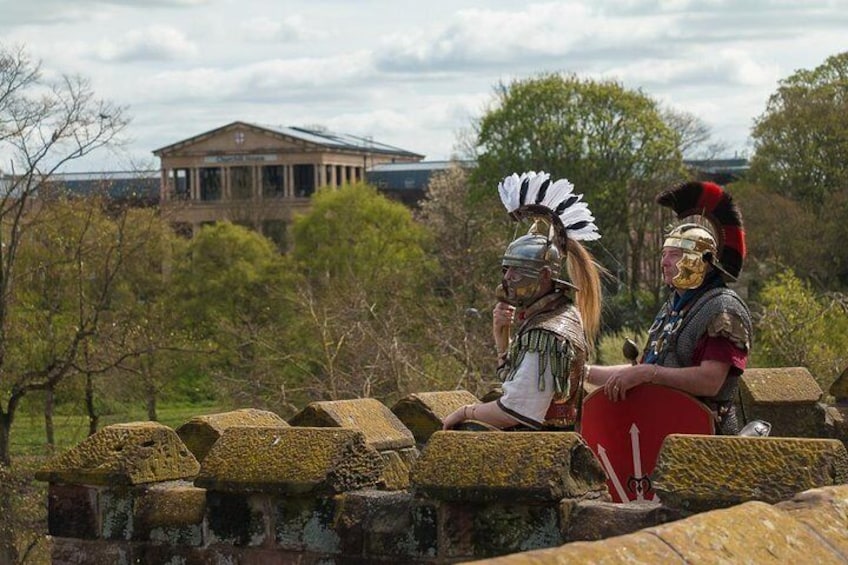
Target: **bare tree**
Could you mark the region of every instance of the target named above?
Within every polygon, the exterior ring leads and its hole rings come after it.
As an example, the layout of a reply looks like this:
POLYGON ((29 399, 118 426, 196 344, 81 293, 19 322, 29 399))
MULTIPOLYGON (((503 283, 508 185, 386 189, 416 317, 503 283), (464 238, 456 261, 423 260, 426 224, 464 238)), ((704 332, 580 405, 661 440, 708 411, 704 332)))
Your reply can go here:
MULTIPOLYGON (((42 80, 39 63, 31 60, 23 48, 11 49, 0 47, 0 154, 9 159, 10 169, 2 178, 0 193, 0 400, 0 465, 10 465, 9 438, 16 411, 23 397, 31 391, 50 390, 73 371, 75 361, 100 321, 100 312, 108 306, 108 292, 92 296, 94 308, 81 318, 78 327, 64 342, 55 344, 52 355, 44 355, 38 362, 25 368, 12 350, 17 330, 13 323, 16 308, 15 291, 20 275, 18 265, 19 252, 31 226, 38 222, 52 177, 61 168, 102 148, 118 143, 120 134, 128 123, 124 108, 96 98, 88 81, 79 76, 64 76, 54 84, 42 80)), ((108 282, 120 264, 120 257, 115 256, 111 271, 103 275, 108 282)))

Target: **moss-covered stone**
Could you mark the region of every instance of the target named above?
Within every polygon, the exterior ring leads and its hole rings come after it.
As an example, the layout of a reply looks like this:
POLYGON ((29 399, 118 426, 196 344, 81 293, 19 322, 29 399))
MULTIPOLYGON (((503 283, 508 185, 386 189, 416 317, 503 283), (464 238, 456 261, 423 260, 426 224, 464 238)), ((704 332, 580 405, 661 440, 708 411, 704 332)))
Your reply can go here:
POLYGON ((714 511, 696 515, 681 521, 646 530, 645 533, 653 533, 672 548, 689 563, 844 563, 843 558, 824 543, 805 525, 770 505, 759 502, 749 502, 730 509, 714 511))
POLYGON ((171 428, 154 422, 139 422, 107 426, 75 447, 54 459, 36 474, 37 479, 54 483, 113 486, 123 486, 193 478, 199 470, 199 463, 171 428))
POLYGON ((195 485, 212 490, 234 492, 262 492, 292 494, 332 494, 376 485, 383 468, 383 461, 379 453, 366 443, 362 432, 353 429, 327 428, 236 427, 227 429, 204 460, 195 485))
POLYGON ((740 387, 743 392, 743 400, 757 404, 809 404, 818 402, 821 398, 823 393, 819 385, 806 367, 778 367, 776 368, 752 368, 745 371, 740 379, 740 387))
POLYGON ((401 399, 390 409, 412 433, 416 441, 420 444, 425 444, 433 433, 442 429, 443 421, 448 415, 460 407, 466 405, 480 402, 473 394, 464 390, 413 393, 401 399))
POLYGON ((392 450, 379 452, 384 462, 383 472, 378 483, 378 488, 389 490, 402 490, 408 488, 409 484, 409 475, 410 471, 409 467, 397 452, 392 450))
POLYGON ((821 388, 807 369, 803 367, 782 367, 749 369, 741 376, 739 389, 741 404, 741 413, 746 421, 758 419, 768 421, 772 426, 770 435, 785 437, 822 437, 823 433, 824 415, 822 406, 818 403, 823 394, 821 388))
POLYGON ((844 445, 836 440, 793 438, 682 435, 673 434, 666 438, 659 453, 654 475, 654 488, 660 500, 667 506, 694 512, 720 508, 755 500, 774 503, 786 500, 807 489, 844 483, 848 478, 848 454, 844 445))
POLYGON ((134 539, 168 542, 174 545, 200 545, 202 541, 201 528, 206 508, 206 491, 182 482, 155 485, 136 498, 133 511, 134 539))
POLYGON ((799 494, 791 500, 777 504, 775 508, 785 512, 788 516, 805 524, 814 532, 826 541, 830 546, 841 554, 843 559, 848 563, 848 505, 848 485, 835 486, 809 490, 799 494))
POLYGON ((564 497, 581 498, 606 492, 605 475, 597 460, 581 436, 568 432, 465 432, 444 431, 433 434, 413 468, 411 476, 412 489, 419 494, 440 500, 494 502, 557 501, 564 497))
POLYGON ((313 402, 289 420, 290 425, 302 427, 339 427, 356 429, 363 433, 368 444, 378 450, 410 448, 416 444, 411 431, 384 404, 373 398, 347 400, 313 402))
POLYGON ((198 461, 202 461, 213 445, 220 437, 225 430, 233 426, 277 426, 288 427, 288 423, 281 417, 273 412, 255 409, 242 409, 221 413, 198 416, 192 418, 176 430, 177 434, 194 455, 198 461))

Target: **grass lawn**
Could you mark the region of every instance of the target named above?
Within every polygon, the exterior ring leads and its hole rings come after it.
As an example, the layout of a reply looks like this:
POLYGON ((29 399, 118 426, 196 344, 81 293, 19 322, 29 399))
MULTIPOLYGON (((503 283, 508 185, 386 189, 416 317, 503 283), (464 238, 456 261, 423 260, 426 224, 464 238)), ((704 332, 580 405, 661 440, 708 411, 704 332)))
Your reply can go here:
MULTIPOLYGON (((36 413, 18 414, 13 424, 11 432, 11 454, 14 462, 18 457, 29 458, 33 456, 50 456, 50 451, 46 444, 45 425, 43 415, 36 413)), ((60 453, 82 442, 88 435, 88 418, 81 414, 56 414, 54 418, 54 431, 56 452, 60 453)), ((169 405, 165 404, 158 407, 157 412, 159 422, 174 429, 180 426, 194 416, 220 412, 227 409, 211 404, 189 405, 185 404, 169 405)), ((149 420, 143 407, 128 412, 105 415, 100 418, 99 429, 111 424, 149 420)))

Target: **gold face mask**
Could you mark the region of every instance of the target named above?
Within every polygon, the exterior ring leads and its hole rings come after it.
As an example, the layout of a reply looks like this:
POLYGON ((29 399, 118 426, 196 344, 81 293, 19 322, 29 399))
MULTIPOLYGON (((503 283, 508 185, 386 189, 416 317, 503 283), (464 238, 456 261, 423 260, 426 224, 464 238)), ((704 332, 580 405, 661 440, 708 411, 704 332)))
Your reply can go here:
POLYGON ((710 259, 715 256, 717 248, 715 239, 708 230, 697 224, 684 224, 671 231, 665 240, 663 247, 677 248, 683 251, 682 257, 676 264, 678 273, 672 280, 672 285, 676 288, 683 290, 697 288, 702 284, 707 273, 710 259))

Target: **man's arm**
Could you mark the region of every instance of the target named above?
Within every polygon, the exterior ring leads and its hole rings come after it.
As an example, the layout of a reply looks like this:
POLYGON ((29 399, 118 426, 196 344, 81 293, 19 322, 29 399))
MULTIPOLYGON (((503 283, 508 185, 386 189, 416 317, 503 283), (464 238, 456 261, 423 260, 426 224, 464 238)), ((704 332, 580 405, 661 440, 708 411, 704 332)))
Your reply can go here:
POLYGON ((673 367, 665 367, 654 364, 603 366, 593 366, 589 368, 588 379, 590 383, 604 387, 605 393, 613 400, 624 399, 628 390, 643 383, 650 382, 677 389, 695 396, 711 397, 718 393, 727 377, 731 364, 712 360, 705 360, 699 366, 677 368, 673 367))

